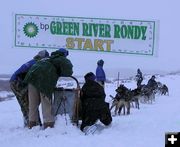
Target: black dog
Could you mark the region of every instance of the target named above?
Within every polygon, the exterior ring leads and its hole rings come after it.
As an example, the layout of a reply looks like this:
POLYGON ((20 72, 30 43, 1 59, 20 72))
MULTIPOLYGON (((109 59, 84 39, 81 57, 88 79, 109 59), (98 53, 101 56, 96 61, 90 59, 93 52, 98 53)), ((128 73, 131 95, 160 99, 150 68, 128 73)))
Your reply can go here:
POLYGON ((163 85, 160 90, 161 91, 161 95, 169 95, 169 91, 167 86, 164 84, 163 85))

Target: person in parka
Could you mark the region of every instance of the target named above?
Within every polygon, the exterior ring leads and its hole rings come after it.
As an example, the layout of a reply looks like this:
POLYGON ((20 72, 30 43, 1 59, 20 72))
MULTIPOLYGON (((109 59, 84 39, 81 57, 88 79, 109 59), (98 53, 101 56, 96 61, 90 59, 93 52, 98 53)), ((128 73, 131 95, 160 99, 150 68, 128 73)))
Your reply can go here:
POLYGON ((85 83, 82 88, 81 91, 80 97, 82 106, 82 123, 80 128, 82 132, 86 126, 90 126, 94 124, 99 119, 103 124, 107 126, 108 125, 112 122, 112 119, 111 114, 109 108, 109 103, 106 103, 105 100, 105 94, 104 89, 100 84, 95 81, 95 77, 94 73, 90 72, 84 76, 85 80, 85 83))
POLYGON ((153 90, 155 90, 158 86, 158 85, 155 79, 156 77, 153 75, 148 81, 147 86, 153 90))
POLYGON ((97 63, 96 74, 96 81, 101 85, 104 87, 106 79, 106 75, 103 68, 104 62, 102 59, 100 61, 99 59, 97 63))
POLYGON ((44 129, 48 127, 53 128, 54 126, 55 120, 51 101, 52 99, 52 94, 55 88, 57 81, 60 76, 65 76, 63 77, 71 76, 73 72, 72 70, 73 66, 70 60, 65 57, 68 55, 68 51, 66 49, 62 48, 50 54, 52 55, 47 59, 38 61, 37 63, 33 65, 27 74, 25 78, 24 82, 28 83, 28 87, 29 105, 29 127, 30 129, 35 126, 38 125, 38 118, 39 112, 38 108, 41 101, 42 109, 43 121, 44 129))
POLYGON ((141 82, 142 84, 143 78, 142 73, 140 69, 137 69, 137 73, 136 77, 137 83, 137 88, 141 87, 141 82))
POLYGON ((47 50, 40 50, 36 56, 35 56, 29 61, 25 63, 15 71, 11 77, 9 83, 10 81, 10 86, 12 90, 16 97, 21 109, 22 115, 23 113, 24 127, 27 127, 29 119, 28 118, 28 114, 29 110, 28 105, 28 97, 27 84, 24 84, 23 81, 28 71, 31 67, 34 64, 39 60, 41 60, 43 58, 49 57, 49 54, 47 50))

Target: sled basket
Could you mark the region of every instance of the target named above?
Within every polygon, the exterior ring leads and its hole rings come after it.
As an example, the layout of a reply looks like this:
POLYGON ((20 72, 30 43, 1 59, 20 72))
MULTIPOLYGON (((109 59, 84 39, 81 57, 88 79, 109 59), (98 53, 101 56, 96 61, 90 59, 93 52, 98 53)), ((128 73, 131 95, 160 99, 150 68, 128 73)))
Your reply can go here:
POLYGON ((72 77, 65 77, 59 78, 59 79, 56 86, 55 90, 53 94, 53 104, 54 114, 55 116, 61 114, 59 115, 66 114, 64 115, 68 114, 70 118, 72 123, 78 125, 79 120, 79 116, 80 100, 80 86, 78 81, 75 77, 71 76, 72 77), (77 86, 74 86, 75 85, 77 86))

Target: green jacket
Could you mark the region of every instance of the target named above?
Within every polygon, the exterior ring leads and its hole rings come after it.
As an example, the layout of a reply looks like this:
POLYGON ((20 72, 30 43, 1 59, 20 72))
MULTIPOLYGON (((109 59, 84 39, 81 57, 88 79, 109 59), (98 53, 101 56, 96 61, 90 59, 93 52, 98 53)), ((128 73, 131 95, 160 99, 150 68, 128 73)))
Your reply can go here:
POLYGON ((57 81, 60 76, 66 77, 71 76, 73 72, 72 70, 73 66, 70 60, 69 60, 60 53, 57 52, 54 54, 49 58, 43 59, 37 62, 31 67, 26 76, 24 80, 25 83, 30 83, 37 88, 40 92, 44 94, 48 97, 51 98, 53 92, 56 85, 57 81))

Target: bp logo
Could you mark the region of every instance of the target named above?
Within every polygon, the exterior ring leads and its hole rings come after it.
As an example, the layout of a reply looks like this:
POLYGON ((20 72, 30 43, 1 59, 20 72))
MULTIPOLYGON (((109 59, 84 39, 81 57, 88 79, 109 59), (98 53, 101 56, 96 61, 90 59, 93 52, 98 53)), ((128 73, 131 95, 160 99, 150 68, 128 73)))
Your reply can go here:
POLYGON ((26 36, 31 38, 36 36, 38 33, 38 27, 35 23, 31 22, 30 23, 26 23, 23 28, 24 33, 26 36))

